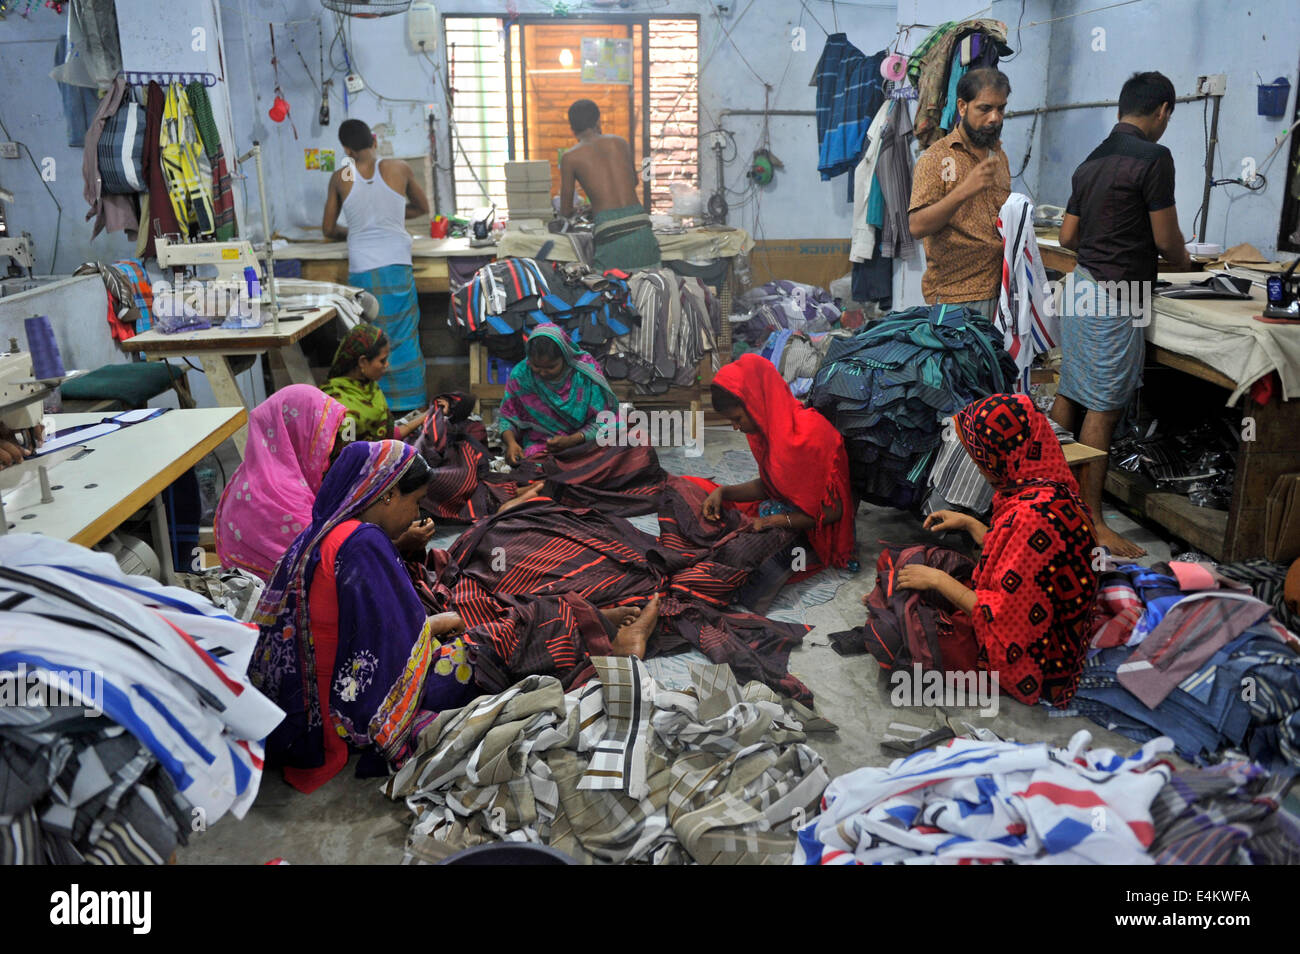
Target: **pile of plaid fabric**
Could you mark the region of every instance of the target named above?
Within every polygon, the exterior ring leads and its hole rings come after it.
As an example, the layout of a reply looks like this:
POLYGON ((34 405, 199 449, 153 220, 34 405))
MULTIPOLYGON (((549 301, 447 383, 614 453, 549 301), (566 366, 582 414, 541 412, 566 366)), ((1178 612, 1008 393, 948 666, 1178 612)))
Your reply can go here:
POLYGON ((464 848, 500 839, 547 844, 582 863, 651 863, 788 864, 794 844, 793 824, 814 810, 829 778, 821 757, 805 743, 805 729, 834 727, 755 681, 739 687, 728 666, 692 665, 692 688, 676 692, 657 683, 634 656, 594 658, 598 677, 566 695, 554 677, 530 676, 505 691, 443 713, 419 735, 416 753, 384 788, 390 798, 403 798, 416 816, 406 845, 406 863, 436 863, 464 848))
POLYGON ((944 419, 981 397, 1013 390, 1017 367, 1000 345, 1001 337, 983 315, 962 306, 936 305, 895 313, 853 336, 833 341, 809 393, 808 404, 823 413, 844 436, 854 488, 861 500, 904 509, 916 507, 927 494, 927 477, 943 439, 944 419))

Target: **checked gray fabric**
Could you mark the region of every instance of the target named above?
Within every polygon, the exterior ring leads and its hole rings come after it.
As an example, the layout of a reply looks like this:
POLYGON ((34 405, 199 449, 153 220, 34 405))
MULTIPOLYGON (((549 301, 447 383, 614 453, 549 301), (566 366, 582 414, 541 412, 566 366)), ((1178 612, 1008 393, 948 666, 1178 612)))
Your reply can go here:
POLYGON ((599 677, 566 696, 555 678, 534 675, 501 693, 443 713, 418 736, 415 755, 383 788, 388 797, 404 800, 415 816, 406 844, 404 863, 435 863, 467 847, 499 839, 547 844, 582 863, 788 864, 793 853, 795 824, 815 811, 829 778, 822 758, 805 743, 805 728, 826 729, 834 726, 755 681, 740 688, 728 666, 691 665, 692 689, 674 692, 656 684, 636 658, 593 658, 599 677))

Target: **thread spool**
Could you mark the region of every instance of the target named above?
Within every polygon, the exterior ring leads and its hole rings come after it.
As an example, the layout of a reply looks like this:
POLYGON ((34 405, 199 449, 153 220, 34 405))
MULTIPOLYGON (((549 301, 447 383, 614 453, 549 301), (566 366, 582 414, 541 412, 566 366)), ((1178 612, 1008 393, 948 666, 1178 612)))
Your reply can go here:
POLYGON ((36 379, 42 381, 64 378, 66 374, 56 340, 48 316, 38 315, 23 320, 33 367, 33 374, 36 379))

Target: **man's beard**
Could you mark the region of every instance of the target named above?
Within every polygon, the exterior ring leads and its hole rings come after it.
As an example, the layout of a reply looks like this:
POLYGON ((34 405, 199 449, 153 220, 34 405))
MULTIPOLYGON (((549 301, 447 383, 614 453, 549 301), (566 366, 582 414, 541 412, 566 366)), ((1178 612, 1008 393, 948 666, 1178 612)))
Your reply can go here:
POLYGON ((987 125, 979 129, 973 128, 965 117, 962 117, 962 125, 966 135, 975 146, 982 148, 990 148, 1000 139, 1001 124, 987 125))

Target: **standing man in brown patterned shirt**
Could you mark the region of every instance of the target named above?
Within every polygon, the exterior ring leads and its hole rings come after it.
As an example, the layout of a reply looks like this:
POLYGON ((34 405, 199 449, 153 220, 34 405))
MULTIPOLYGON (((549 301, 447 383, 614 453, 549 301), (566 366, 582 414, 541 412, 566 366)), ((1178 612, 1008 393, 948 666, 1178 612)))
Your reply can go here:
POLYGON ((979 68, 966 73, 957 84, 957 108, 960 119, 952 132, 929 147, 916 162, 909 212, 909 225, 912 237, 924 239, 927 267, 922 279, 922 292, 927 303, 963 304, 993 319, 1000 291, 1003 244, 996 225, 1000 208, 1010 194, 1009 162, 999 142, 1010 89, 1009 79, 997 69, 979 68))

